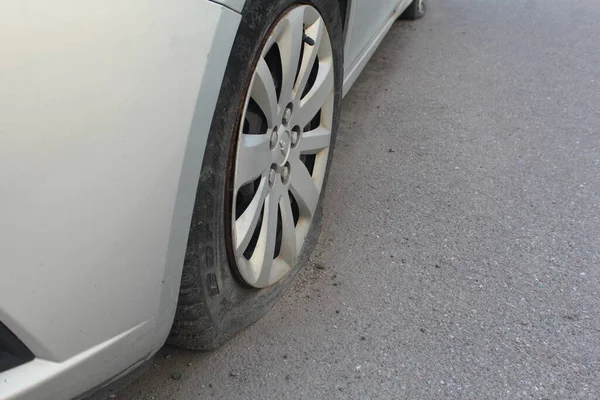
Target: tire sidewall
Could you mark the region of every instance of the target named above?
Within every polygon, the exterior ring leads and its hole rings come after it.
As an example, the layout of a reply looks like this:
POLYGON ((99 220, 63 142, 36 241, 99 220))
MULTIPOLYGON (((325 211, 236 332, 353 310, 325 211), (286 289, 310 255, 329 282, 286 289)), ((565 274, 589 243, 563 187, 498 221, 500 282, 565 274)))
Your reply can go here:
POLYGON ((316 244, 321 225, 321 200, 295 267, 277 283, 265 289, 255 289, 243 284, 231 269, 225 239, 229 231, 225 227, 229 190, 228 178, 234 157, 240 116, 254 68, 261 54, 261 50, 271 28, 288 9, 296 5, 306 4, 315 7, 322 16, 329 33, 333 51, 335 92, 332 136, 325 178, 321 192, 321 199, 325 192, 340 114, 343 76, 342 37, 342 27, 336 0, 312 0, 299 2, 291 0, 247 0, 242 13, 242 17, 227 66, 209 134, 190 228, 183 279, 196 286, 198 299, 204 309, 199 311, 211 326, 205 326, 204 348, 214 348, 234 334, 252 323, 265 314, 268 310, 290 285, 316 244))

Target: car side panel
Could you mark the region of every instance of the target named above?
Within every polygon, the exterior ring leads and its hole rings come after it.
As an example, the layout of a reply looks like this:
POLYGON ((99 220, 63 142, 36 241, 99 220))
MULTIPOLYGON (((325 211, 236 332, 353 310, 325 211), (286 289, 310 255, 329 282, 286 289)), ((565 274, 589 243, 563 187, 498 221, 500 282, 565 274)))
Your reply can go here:
MULTIPOLYGON (((0 120, 0 219, 2 226, 0 233, 0 320, 32 350, 38 364, 42 360, 51 363, 55 372, 78 364, 73 362, 95 348, 103 348, 103 359, 116 359, 112 374, 157 350, 164 342, 173 319, 194 198, 208 132, 223 75, 240 16, 228 8, 203 0, 192 0, 140 2, 109 0, 99 2, 18 0, 0 3, 0 120), (127 343, 130 354, 122 355, 123 347, 110 347, 110 342, 127 343)), ((8 391, 25 396, 30 386, 16 387, 0 373, 0 399, 8 391)), ((108 379, 106 368, 91 364, 76 375, 93 375, 93 380, 108 379)), ((67 390, 74 394, 86 379, 67 390)))
POLYGON ((350 3, 349 14, 349 23, 347 29, 344 53, 345 61, 345 71, 350 69, 357 60, 362 52, 373 40, 376 34, 380 31, 382 26, 386 23, 392 14, 398 0, 352 0, 350 3))
MULTIPOLYGON (((350 33, 346 41, 346 51, 350 52, 357 52, 355 57, 350 60, 346 59, 345 63, 343 93, 344 97, 348 92, 383 39, 395 21, 410 4, 412 0, 395 0, 397 5, 391 10, 382 24, 371 39, 366 42, 366 46, 361 49, 357 42, 352 42, 350 33)), ((363 23, 362 17, 351 12, 348 31, 356 31, 355 25, 363 23)), ((353 0, 353 2, 362 1, 366 0, 353 0)))

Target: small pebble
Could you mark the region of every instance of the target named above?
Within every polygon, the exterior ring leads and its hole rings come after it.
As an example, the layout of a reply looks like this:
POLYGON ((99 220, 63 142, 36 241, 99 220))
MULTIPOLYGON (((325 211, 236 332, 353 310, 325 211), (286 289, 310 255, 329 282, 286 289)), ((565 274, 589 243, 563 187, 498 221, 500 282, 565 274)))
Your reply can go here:
POLYGON ((191 367, 192 365, 192 364, 190 361, 187 365, 189 366, 187 367, 191 367))
POLYGON ((230 372, 230 376, 234 377, 239 376, 239 372, 235 370, 233 370, 230 372))
POLYGON ((175 372, 171 374, 171 379, 176 380, 180 380, 182 377, 182 373, 180 372, 175 372))
POLYGON ((168 353, 167 356, 166 354, 164 358, 166 359, 170 359, 171 357, 170 353, 169 355, 168 353))
POLYGON ((291 378, 291 374, 290 376, 289 374, 285 376, 285 378, 286 380, 290 380, 291 378))

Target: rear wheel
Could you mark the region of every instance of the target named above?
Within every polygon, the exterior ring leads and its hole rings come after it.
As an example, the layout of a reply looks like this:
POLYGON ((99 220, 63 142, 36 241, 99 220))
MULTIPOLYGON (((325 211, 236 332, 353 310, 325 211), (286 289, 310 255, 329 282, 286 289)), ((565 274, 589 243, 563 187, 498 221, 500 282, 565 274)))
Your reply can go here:
POLYGON ((249 0, 246 4, 227 68, 210 131, 191 226, 176 317, 169 340, 172 344, 195 349, 212 349, 261 317, 285 291, 314 247, 320 227, 320 202, 326 183, 340 113, 342 80, 342 33, 337 1, 313 0, 299 4, 291 0, 249 0))
POLYGON ((414 20, 422 18, 426 12, 426 0, 414 0, 406 9, 401 16, 402 19, 410 20, 414 20))

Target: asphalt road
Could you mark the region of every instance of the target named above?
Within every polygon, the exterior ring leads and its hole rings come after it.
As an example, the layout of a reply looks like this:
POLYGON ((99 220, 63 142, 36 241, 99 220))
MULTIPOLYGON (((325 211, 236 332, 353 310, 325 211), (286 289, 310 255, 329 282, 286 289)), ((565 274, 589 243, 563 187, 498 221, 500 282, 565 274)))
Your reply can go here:
POLYGON ((330 399, 600 399, 600 91, 600 2, 596 0, 434 0, 429 3, 428 15, 419 22, 397 22, 346 99, 325 206, 325 223, 318 247, 297 284, 267 316, 214 353, 199 354, 164 348, 152 370, 117 396, 123 399, 330 399))

